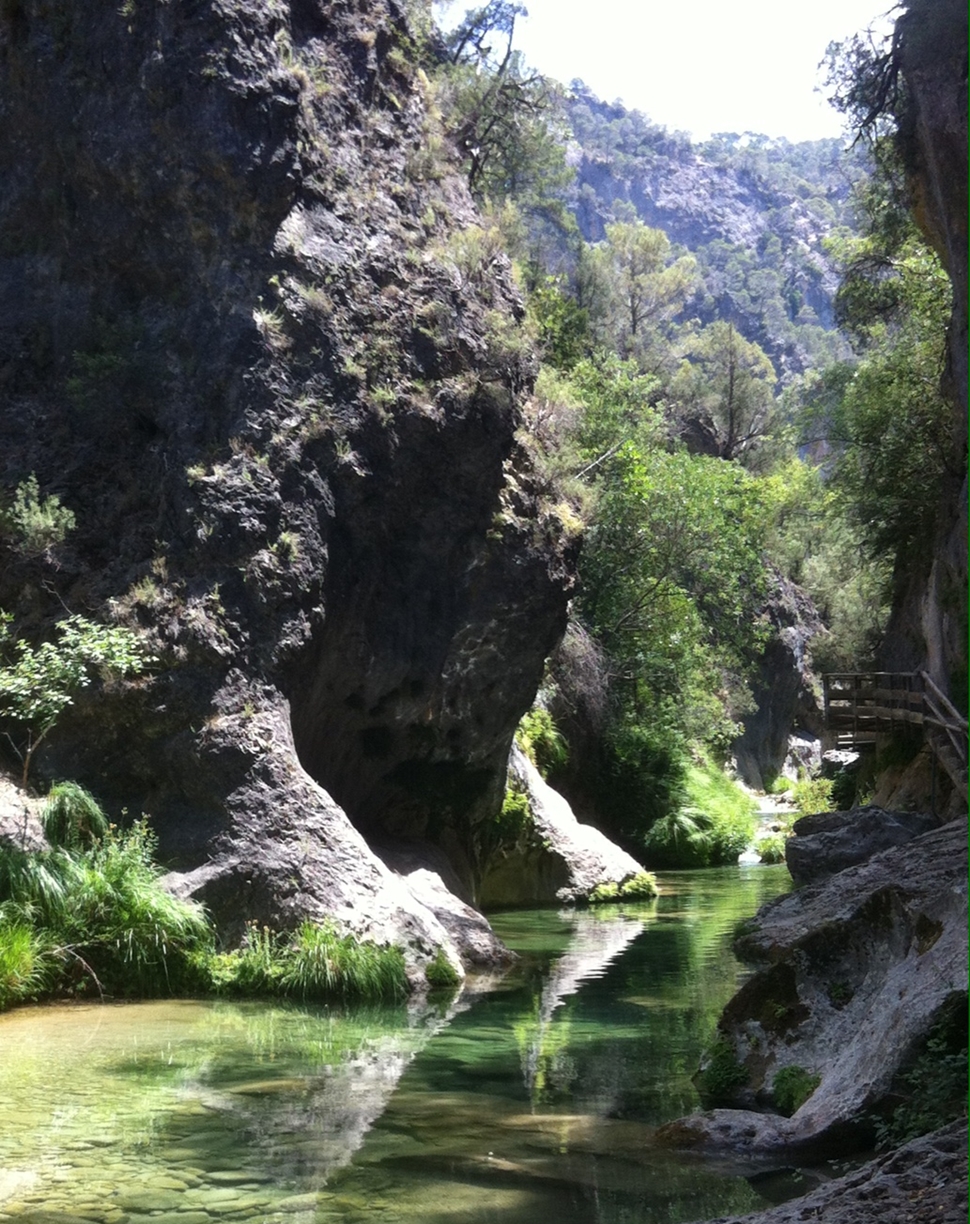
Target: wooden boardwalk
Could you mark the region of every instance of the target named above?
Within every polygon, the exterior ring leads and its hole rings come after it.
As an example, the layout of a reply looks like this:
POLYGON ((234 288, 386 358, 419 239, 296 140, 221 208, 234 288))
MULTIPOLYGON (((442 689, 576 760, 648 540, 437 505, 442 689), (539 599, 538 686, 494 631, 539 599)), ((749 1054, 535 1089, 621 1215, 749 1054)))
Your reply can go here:
POLYGON ((857 749, 875 743, 877 736, 890 734, 905 726, 920 726, 926 741, 964 799, 968 796, 968 723, 925 671, 909 673, 830 673, 823 676, 825 726, 836 733, 838 748, 857 749))

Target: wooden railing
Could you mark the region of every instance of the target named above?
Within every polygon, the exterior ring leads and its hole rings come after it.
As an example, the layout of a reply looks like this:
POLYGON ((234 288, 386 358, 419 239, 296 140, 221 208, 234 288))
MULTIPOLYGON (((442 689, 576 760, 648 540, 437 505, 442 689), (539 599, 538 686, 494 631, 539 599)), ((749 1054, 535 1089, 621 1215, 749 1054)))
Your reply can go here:
POLYGON ((835 732, 838 747, 855 749, 876 742, 876 736, 890 734, 905 724, 922 727, 926 741, 963 796, 967 798, 968 723, 928 674, 921 671, 910 673, 830 673, 823 676, 825 726, 835 732))

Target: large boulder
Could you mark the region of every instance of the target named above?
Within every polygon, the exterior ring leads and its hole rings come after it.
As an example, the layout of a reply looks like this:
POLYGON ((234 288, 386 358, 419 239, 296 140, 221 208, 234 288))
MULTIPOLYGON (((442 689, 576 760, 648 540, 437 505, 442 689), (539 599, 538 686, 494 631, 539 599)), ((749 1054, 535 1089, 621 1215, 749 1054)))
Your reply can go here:
POLYGON ((578 821, 568 802, 545 781, 535 766, 514 743, 509 761, 509 781, 527 797, 531 820, 528 834, 514 852, 499 851, 489 865, 480 886, 479 897, 482 904, 494 906, 529 902, 574 901, 586 899, 598 885, 619 884, 644 873, 645 869, 629 854, 617 846, 595 827, 578 821))
POLYGON ((765 906, 735 945, 740 955, 762 966, 725 1007, 718 1024, 718 1036, 747 1078, 736 1099, 741 1103, 772 1106, 774 1076, 785 1067, 799 1067, 819 1084, 791 1118, 745 1108, 717 1109, 679 1120, 665 1132, 669 1142, 751 1154, 818 1156, 846 1150, 866 1138, 870 1114, 887 1101, 895 1080, 934 1027, 967 992, 967 842, 965 822, 955 822, 877 854, 866 863, 808 885, 765 906))
POLYGON ((787 867, 797 885, 830 875, 864 862, 880 851, 902 845, 938 826, 939 822, 934 816, 920 813, 888 811, 873 805, 847 811, 806 815, 793 824, 793 835, 784 843, 787 867))

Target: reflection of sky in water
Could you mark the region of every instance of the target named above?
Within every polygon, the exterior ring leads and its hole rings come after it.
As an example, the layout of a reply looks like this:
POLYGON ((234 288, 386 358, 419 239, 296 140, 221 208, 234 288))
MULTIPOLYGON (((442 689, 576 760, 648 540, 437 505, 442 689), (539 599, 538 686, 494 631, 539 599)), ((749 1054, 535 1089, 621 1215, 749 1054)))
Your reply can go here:
POLYGON ((671 892, 652 905, 610 910, 525 911, 495 916, 501 934, 524 953, 518 974, 490 993, 467 996, 455 1006, 359 1011, 194 1001, 27 1009, 0 1017, 0 1209, 58 1211, 110 1224, 175 1223, 177 1215, 302 1224, 359 1220, 537 1224, 555 1214, 558 1224, 631 1224, 659 1218, 672 1221, 751 1209, 762 1203, 742 1178, 689 1168, 648 1146, 653 1126, 697 1105, 689 1080, 721 1006, 743 972, 726 950, 729 933, 783 878, 762 869, 747 882, 737 872, 676 877, 671 892))

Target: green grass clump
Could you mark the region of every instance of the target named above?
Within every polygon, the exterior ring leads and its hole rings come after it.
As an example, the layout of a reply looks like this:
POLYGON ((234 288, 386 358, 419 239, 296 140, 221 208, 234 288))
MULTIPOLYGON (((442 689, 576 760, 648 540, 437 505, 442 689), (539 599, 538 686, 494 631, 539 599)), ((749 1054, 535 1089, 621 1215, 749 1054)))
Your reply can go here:
POLYGON ((41 937, 29 924, 0 912, 0 1009, 33 999, 44 992, 48 980, 50 965, 47 950, 41 937))
POLYGON ((772 1079, 772 1092, 775 1104, 779 1110, 787 1116, 794 1114, 811 1096, 821 1081, 821 1077, 796 1064, 781 1068, 772 1079))
POLYGON ((651 865, 669 868, 705 867, 734 863, 752 839, 756 825, 757 804, 715 764, 704 762, 687 768, 685 781, 686 799, 681 806, 653 823, 644 840, 644 850, 651 865))
POLYGON ((641 872, 622 882, 608 881, 595 886, 588 895, 588 901, 593 904, 612 902, 640 900, 651 900, 657 897, 659 893, 656 876, 651 872, 641 872))
POLYGON ((748 1073, 738 1060, 729 1041, 723 1037, 717 1037, 705 1056, 703 1069, 695 1078, 695 1083, 700 1094, 705 1101, 713 1103, 732 1101, 737 1090, 748 1083, 748 1073))
POLYGON ((538 769, 544 779, 550 771, 563 767, 568 759, 568 748, 549 711, 538 705, 528 711, 520 721, 515 734, 516 741, 523 752, 538 769))
POLYGON ((391 1001, 402 998, 407 992, 407 980, 403 955, 400 949, 357 940, 351 935, 340 935, 332 923, 315 924, 305 921, 294 934, 288 936, 254 924, 250 925, 244 945, 236 951, 212 955, 210 965, 212 982, 217 991, 233 995, 294 997, 306 1001, 350 1000, 391 1001))
POLYGON ((425 977, 430 986, 436 988, 449 988, 457 986, 462 979, 448 959, 443 948, 439 947, 436 951, 435 956, 425 968, 425 977))
POLYGON ((155 840, 144 820, 121 832, 88 815, 81 826, 56 811, 48 822, 71 843, 81 838, 80 828, 104 827, 105 833, 86 850, 57 847, 34 854, 8 847, 0 848, 0 899, 7 913, 29 928, 48 946, 53 969, 46 984, 55 993, 96 989, 114 994, 150 996, 169 993, 186 978, 194 978, 191 954, 211 941, 211 929, 201 906, 174 898, 157 883, 161 873, 154 861, 155 840))
POLYGON ((242 949, 217 954, 213 926, 201 905, 177 899, 160 885, 161 870, 155 861, 156 839, 143 818, 122 832, 109 824, 94 799, 78 785, 64 782, 53 789, 42 819, 52 847, 33 853, 7 845, 0 846, 0 1009, 38 996, 92 993, 144 997, 214 991, 249 996, 283 996, 306 1000, 393 1000, 405 996, 408 986, 402 950, 341 935, 332 923, 306 923, 289 936, 252 924, 242 949))
POLYGON ((83 787, 72 781, 55 783, 50 790, 47 802, 41 814, 41 821, 46 838, 52 846, 73 850, 89 847, 104 837, 108 831, 108 821, 94 797, 83 787))

